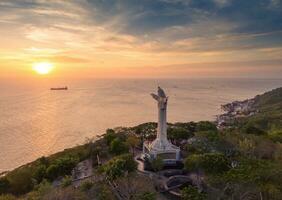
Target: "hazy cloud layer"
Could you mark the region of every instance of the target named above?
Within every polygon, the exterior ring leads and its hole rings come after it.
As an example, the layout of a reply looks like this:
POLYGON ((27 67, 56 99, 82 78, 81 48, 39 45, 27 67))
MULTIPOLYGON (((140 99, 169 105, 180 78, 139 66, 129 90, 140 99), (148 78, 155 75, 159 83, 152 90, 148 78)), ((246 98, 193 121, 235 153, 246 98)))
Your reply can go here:
POLYGON ((127 67, 171 64, 210 62, 276 60, 282 57, 282 5, 281 0, 51 0, 0 0, 0 32, 1 36, 0 59, 5 60, 13 58, 24 59, 28 62, 48 57, 62 63, 91 63, 96 66, 104 66, 111 67, 118 60, 119 65, 127 67))

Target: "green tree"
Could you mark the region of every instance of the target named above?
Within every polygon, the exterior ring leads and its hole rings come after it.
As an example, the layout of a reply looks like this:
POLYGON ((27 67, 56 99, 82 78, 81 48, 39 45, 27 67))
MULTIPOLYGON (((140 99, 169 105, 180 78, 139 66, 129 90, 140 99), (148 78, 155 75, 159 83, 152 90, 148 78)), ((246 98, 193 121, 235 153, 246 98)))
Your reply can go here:
POLYGON ((219 135, 217 131, 213 130, 208 130, 206 131, 200 131, 196 133, 196 136, 200 137, 204 137, 208 139, 210 141, 215 142, 219 140, 219 135))
POLYGON ((46 166, 44 165, 39 165, 35 170, 32 176, 36 181, 38 183, 40 183, 46 176, 46 166))
POLYGON ((266 135, 267 133, 263 130, 259 128, 254 125, 251 124, 253 123, 249 123, 243 127, 243 132, 247 133, 247 134, 262 135, 266 135))
POLYGON ((206 173, 215 174, 222 173, 228 170, 229 168, 229 163, 227 159, 223 154, 219 153, 205 153, 207 154, 193 155, 189 156, 185 161, 185 168, 188 170, 195 171, 202 170, 206 172, 206 173))
POLYGON ((134 156, 135 152, 134 150, 135 148, 140 142, 139 138, 134 135, 131 135, 127 137, 126 143, 129 147, 130 146, 133 156, 134 156))
POLYGON ((104 137, 105 140, 107 144, 108 145, 112 144, 111 143, 117 136, 114 130, 112 129, 108 129, 107 128, 106 133, 104 137))
POLYGON ((196 123, 192 121, 193 122, 188 122, 184 123, 180 122, 175 123, 174 126, 181 128, 183 128, 190 132, 190 133, 194 133, 196 130, 197 123, 196 123))
POLYGON ((274 163, 267 161, 268 160, 250 159, 249 159, 244 158, 240 159, 240 164, 235 168, 233 168, 228 171, 224 174, 225 180, 229 182, 243 182, 256 183, 262 185, 263 185, 267 183, 277 183, 275 184, 281 183, 282 173, 281 166, 278 165, 274 163))
POLYGON ((112 162, 109 163, 104 169, 104 170, 106 173, 107 177, 111 180, 115 179, 119 177, 123 176, 126 171, 126 161, 122 159, 118 158, 116 159, 112 162))
POLYGON ((49 166, 46 171, 46 176, 49 178, 47 179, 53 180, 59 176, 59 172, 58 167, 57 165, 53 165, 53 164, 49 166))
POLYGON ((181 199, 186 200, 203 200, 207 199, 207 197, 205 193, 199 193, 197 189, 198 188, 196 188, 192 186, 188 186, 181 190, 181 199))
POLYGON ((32 169, 30 168, 25 167, 23 168, 19 168, 11 172, 7 175, 7 179, 9 180, 10 184, 10 192, 13 194, 18 195, 26 193, 32 190, 33 186, 34 186, 32 178, 32 169))
POLYGON ((78 159, 74 157, 67 156, 58 159, 52 164, 47 168, 46 175, 50 180, 54 180, 56 178, 60 176, 69 175, 70 175, 73 168, 75 167, 79 160, 78 159))
POLYGON ((49 193, 52 189, 52 185, 45 179, 38 185, 36 185, 34 189, 26 195, 26 199, 29 200, 42 200, 44 196, 45 195, 49 193))
POLYGON ((136 170, 137 168, 137 164, 131 154, 126 154, 122 155, 115 157, 109 161, 109 162, 102 166, 102 170, 106 175, 108 179, 113 180, 124 175, 126 171, 127 172, 132 172, 136 170))
POLYGON ((190 144, 186 144, 184 148, 185 151, 187 151, 188 155, 193 154, 200 154, 207 153, 211 151, 211 146, 210 142, 206 140, 201 138, 200 139, 196 138, 198 139, 192 142, 194 143, 190 144))
POLYGON ((47 166, 49 165, 49 162, 47 158, 43 156, 44 157, 42 157, 38 159, 39 163, 39 164, 47 166))
POLYGON ((217 131, 217 128, 215 124, 211 122, 207 121, 201 121, 197 123, 196 130, 197 132, 202 131, 217 131))
POLYGON ((128 152, 128 148, 127 144, 120 139, 119 138, 115 138, 111 143, 110 147, 110 151, 112 154, 119 155, 123 153, 124 153, 128 152))
POLYGON ((8 192, 10 188, 10 184, 9 180, 5 177, 1 177, 3 178, 0 178, 0 194, 8 193, 8 192))
POLYGON ((168 128, 168 138, 174 140, 178 140, 187 139, 191 137, 193 137, 193 133, 192 133, 188 130, 184 128, 180 127, 174 127, 172 128, 168 128))

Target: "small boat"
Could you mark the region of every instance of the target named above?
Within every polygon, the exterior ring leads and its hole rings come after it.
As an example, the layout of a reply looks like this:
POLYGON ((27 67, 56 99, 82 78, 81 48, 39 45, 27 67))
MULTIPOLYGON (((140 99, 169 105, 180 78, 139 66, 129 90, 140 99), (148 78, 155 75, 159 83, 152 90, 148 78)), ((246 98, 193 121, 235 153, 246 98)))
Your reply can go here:
POLYGON ((57 88, 50 88, 50 90, 68 90, 68 87, 59 87, 57 88))

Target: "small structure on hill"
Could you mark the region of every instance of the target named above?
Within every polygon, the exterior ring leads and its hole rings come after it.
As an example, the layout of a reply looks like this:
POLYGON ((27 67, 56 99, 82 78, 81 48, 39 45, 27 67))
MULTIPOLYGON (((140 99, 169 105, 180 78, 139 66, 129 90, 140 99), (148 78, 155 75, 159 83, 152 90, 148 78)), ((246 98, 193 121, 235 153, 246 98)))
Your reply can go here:
POLYGON ((158 105, 158 120, 157 137, 152 143, 144 142, 143 149, 143 153, 147 158, 152 159, 161 158, 164 162, 164 164, 174 164, 178 161, 180 161, 180 148, 172 144, 167 138, 167 106, 168 98, 165 93, 164 90, 159 87, 158 88, 158 94, 151 94, 153 98, 157 101, 158 105))

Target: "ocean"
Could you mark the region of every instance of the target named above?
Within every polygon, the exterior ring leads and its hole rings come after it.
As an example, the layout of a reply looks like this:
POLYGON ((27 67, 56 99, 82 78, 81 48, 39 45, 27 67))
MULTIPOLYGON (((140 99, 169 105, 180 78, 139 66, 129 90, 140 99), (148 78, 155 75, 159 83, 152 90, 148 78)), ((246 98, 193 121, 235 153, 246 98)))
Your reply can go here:
POLYGON ((0 172, 9 170, 34 160, 44 155, 49 155, 58 151, 84 143, 88 139, 104 133, 106 129, 121 126, 134 126, 146 122, 157 121, 157 104, 149 94, 157 91, 157 86, 161 86, 166 92, 169 97, 168 106, 168 122, 182 122, 206 120, 214 120, 216 115, 221 113, 220 105, 236 100, 243 100, 272 89, 282 86, 282 79, 244 79, 224 78, 215 79, 200 78, 198 79, 163 79, 159 80, 147 79, 121 79, 93 80, 89 79, 68 81, 50 81, 28 84, 6 80, 0 80, 0 172), (70 88, 66 91, 51 91, 49 87, 66 86, 70 88))

